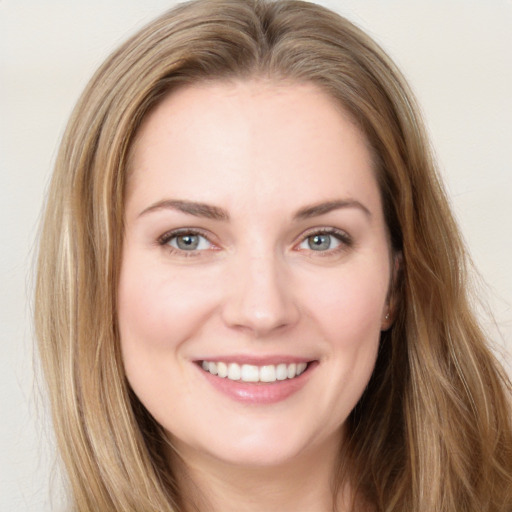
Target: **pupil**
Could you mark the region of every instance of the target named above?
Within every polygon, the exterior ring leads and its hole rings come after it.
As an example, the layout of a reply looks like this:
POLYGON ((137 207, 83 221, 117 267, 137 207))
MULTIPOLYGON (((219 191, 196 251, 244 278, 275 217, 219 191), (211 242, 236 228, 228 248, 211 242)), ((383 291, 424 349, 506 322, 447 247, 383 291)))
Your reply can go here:
POLYGON ((199 239, 197 235, 183 235, 177 238, 177 244, 180 249, 188 250, 197 248, 199 241, 199 239))
POLYGON ((329 249, 330 245, 330 235, 317 235, 319 234, 309 237, 309 245, 311 249, 316 250, 325 250, 329 249))

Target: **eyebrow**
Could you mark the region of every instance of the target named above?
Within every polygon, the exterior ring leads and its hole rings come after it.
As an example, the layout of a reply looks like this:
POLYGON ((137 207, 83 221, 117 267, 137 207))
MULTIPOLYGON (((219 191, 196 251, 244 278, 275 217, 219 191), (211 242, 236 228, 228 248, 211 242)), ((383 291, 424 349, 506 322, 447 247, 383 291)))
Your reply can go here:
MULTIPOLYGON (((193 216, 222 221, 229 221, 230 217, 228 212, 222 208, 204 203, 184 200, 179 200, 166 199, 157 202, 144 209, 139 215, 139 217, 150 212, 166 209, 176 210, 193 216)), ((326 214, 337 209, 350 208, 357 208, 371 218, 371 213, 369 209, 357 200, 348 199, 342 200, 333 200, 314 204, 302 208, 295 213, 293 220, 302 220, 326 214)))
POLYGON ((139 215, 139 217, 153 211, 164 209, 170 209, 180 211, 184 213, 198 217, 202 217, 215 220, 225 221, 229 221, 229 215, 227 211, 219 207, 218 207, 204 203, 181 200, 175 200, 169 199, 167 200, 163 200, 153 204, 142 211, 139 215))
POLYGON ((345 199, 343 200, 333 200, 325 202, 322 202, 301 208, 294 216, 294 220, 302 220, 326 214, 334 210, 346 208, 357 208, 367 215, 365 216, 371 217, 371 213, 369 209, 360 202, 352 199, 345 199))

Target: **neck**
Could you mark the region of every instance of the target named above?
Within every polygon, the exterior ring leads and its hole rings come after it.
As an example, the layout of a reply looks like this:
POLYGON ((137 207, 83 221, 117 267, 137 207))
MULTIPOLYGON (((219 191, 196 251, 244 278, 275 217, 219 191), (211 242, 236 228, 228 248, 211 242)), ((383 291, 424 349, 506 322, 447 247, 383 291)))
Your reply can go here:
POLYGON ((176 462, 177 457, 173 457, 173 469, 180 487, 187 512, 278 512, 333 512, 336 501, 338 512, 343 512, 348 509, 342 504, 348 502, 348 494, 345 490, 342 495, 334 498, 331 484, 339 450, 333 449, 333 442, 321 445, 284 463, 272 466, 252 466, 229 463, 188 450, 180 449, 180 461, 176 462))

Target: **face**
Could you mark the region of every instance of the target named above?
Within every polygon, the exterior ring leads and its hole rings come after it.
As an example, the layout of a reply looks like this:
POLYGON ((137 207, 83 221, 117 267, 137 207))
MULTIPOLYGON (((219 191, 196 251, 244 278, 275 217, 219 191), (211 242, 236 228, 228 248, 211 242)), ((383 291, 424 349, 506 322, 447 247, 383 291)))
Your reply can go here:
POLYGON ((170 94, 150 115, 140 129, 133 151, 125 214, 125 234, 119 290, 118 316, 123 358, 128 381, 142 403, 167 432, 182 455, 245 465, 274 465, 292 461, 304 454, 334 450, 341 437, 344 423, 368 383, 376 358, 381 330, 387 328, 391 257, 379 191, 364 135, 338 105, 315 86, 248 82, 195 85, 170 94))

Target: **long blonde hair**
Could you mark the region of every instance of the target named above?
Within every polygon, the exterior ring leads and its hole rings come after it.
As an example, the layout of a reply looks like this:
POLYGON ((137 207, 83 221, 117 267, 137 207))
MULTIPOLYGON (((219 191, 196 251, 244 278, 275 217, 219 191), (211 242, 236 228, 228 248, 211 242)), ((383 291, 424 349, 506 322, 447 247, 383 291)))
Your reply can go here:
POLYGON ((165 439, 160 428, 130 390, 124 374, 116 318, 116 298, 123 234, 124 191, 131 144, 142 120, 159 101, 177 87, 203 80, 257 77, 315 83, 340 102, 362 128, 373 150, 390 238, 401 262, 397 285, 396 319, 392 328, 382 336, 377 364, 367 390, 347 421, 349 436, 340 454, 334 493, 347 481, 376 511, 397 512, 509 512, 512 508, 512 434, 509 381, 492 354, 474 317, 467 289, 467 256, 433 163, 418 110, 408 86, 392 62, 370 38, 345 19, 320 6, 300 1, 228 0, 199 0, 181 5, 160 17, 121 46, 96 73, 76 106, 64 136, 55 167, 42 228, 37 279, 35 320, 40 354, 48 386, 59 450, 68 474, 75 511, 176 512, 185 508, 165 451, 165 439))

